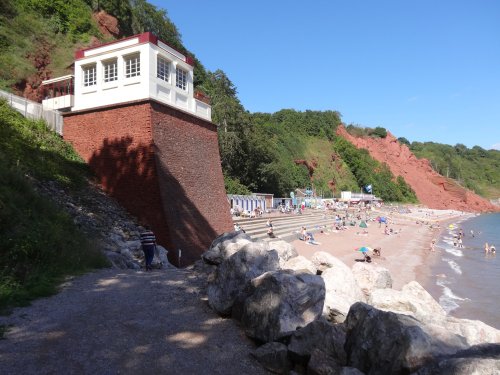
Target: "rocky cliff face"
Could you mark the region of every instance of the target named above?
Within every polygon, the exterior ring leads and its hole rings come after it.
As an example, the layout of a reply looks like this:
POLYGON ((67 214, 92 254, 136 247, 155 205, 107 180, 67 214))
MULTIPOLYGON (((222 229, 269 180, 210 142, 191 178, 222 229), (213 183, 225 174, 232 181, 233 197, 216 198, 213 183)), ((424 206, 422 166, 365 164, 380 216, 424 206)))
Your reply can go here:
POLYGON ((349 134, 343 126, 339 126, 336 132, 357 147, 366 149, 374 159, 387 164, 394 176, 402 176, 415 192, 420 202, 430 208, 439 209, 452 209, 475 212, 484 212, 497 211, 500 209, 487 200, 462 187, 452 180, 441 175, 434 171, 427 159, 417 159, 407 146, 400 144, 389 131, 386 138, 357 138, 349 134))

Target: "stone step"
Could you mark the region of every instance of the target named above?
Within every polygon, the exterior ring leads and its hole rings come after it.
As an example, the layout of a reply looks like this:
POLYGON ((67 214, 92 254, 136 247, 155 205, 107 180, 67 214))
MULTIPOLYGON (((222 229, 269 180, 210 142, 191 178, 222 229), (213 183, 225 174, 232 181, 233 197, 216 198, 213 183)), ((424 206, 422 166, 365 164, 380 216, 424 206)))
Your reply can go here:
MULTIPOLYGON (((335 222, 334 218, 318 218, 314 219, 310 218, 286 223, 276 223, 273 226, 273 232, 275 236, 286 241, 292 241, 299 238, 299 234, 302 227, 303 226, 307 227, 307 231, 314 233, 331 228, 335 222)), ((267 235, 268 227, 264 226, 265 227, 253 228, 250 230, 243 228, 250 237, 255 240, 273 240, 267 235)))

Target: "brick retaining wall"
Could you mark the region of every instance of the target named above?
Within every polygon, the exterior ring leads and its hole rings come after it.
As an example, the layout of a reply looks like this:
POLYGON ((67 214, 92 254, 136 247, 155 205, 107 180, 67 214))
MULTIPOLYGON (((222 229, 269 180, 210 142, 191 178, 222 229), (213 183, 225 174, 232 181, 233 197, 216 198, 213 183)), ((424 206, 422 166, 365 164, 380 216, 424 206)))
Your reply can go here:
POLYGON ((206 250, 214 238, 223 232, 232 230, 232 224, 225 192, 219 154, 216 125, 155 101, 148 100, 104 107, 90 111, 80 111, 67 114, 64 120, 64 137, 91 167, 105 191, 117 199, 124 207, 141 221, 150 224, 158 238, 158 242, 169 250, 169 260, 178 266, 178 249, 182 250, 182 267, 199 259, 202 252, 206 250))

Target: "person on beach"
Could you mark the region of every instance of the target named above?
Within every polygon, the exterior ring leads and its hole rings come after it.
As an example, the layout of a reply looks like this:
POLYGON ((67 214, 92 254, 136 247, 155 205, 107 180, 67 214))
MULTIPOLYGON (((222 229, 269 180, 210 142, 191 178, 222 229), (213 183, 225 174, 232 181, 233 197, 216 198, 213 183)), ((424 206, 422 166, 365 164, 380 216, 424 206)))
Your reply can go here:
POLYGON ((486 242, 484 246, 484 249, 485 253, 489 253, 490 249, 489 244, 486 242))
POLYGON ((433 253, 435 250, 435 246, 436 240, 434 239, 433 238, 430 245, 430 249, 433 253))
POLYGON ((492 253, 496 253, 496 249, 494 245, 491 245, 489 249, 490 252, 492 253))
POLYGON ((470 230, 471 236, 472 237, 474 238, 475 236, 474 231, 472 230, 470 230))
POLYGON ((272 225, 268 230, 267 233, 270 238, 276 238, 275 234, 274 233, 272 225))
POLYGON ((238 232, 242 231, 241 232, 245 233, 245 230, 237 223, 235 223, 234 226, 234 231, 238 232))
POLYGON ((316 242, 315 241, 313 234, 311 232, 307 232, 306 229, 306 227, 302 227, 301 234, 301 239, 310 243, 316 242))
POLYGON ((152 262, 154 257, 156 246, 156 239, 154 234, 148 225, 144 225, 144 231, 140 233, 140 239, 142 247, 145 257, 145 263, 146 271, 152 271, 152 262))
POLYGON ((463 242, 462 237, 459 237, 458 240, 458 246, 459 248, 463 248, 464 246, 463 247, 463 242))
POLYGON ((266 223, 266 226, 269 227, 273 227, 272 220, 270 219, 268 219, 266 223))

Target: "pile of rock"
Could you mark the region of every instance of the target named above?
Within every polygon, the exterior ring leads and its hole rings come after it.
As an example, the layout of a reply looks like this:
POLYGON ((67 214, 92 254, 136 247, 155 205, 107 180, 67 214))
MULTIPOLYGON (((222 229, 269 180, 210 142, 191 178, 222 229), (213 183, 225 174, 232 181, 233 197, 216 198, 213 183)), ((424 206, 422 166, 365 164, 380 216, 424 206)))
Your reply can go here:
MULTIPOLYGON (((86 234, 88 238, 92 239, 109 260, 112 267, 123 269, 140 269, 144 264, 144 256, 139 238, 140 233, 143 229, 131 215, 126 211, 113 199, 104 193, 97 185, 91 184, 74 193, 61 187, 55 181, 34 181, 34 185, 39 193, 46 196, 67 212, 81 231, 86 234)), ((154 268, 165 268, 174 267, 167 260, 167 250, 158 245, 153 264, 154 268)))
POLYGON ((212 266, 207 288, 208 304, 220 314, 237 319, 247 335, 262 345, 252 353, 265 368, 279 374, 297 373, 318 374, 488 374, 500 372, 500 331, 478 321, 459 319, 448 316, 436 301, 416 282, 410 282, 399 291, 391 289, 392 279, 387 269, 373 264, 357 263, 351 269, 327 252, 317 252, 310 261, 298 255, 292 245, 283 241, 254 242, 243 232, 226 233, 214 240, 209 250, 202 255, 203 261, 212 266))

